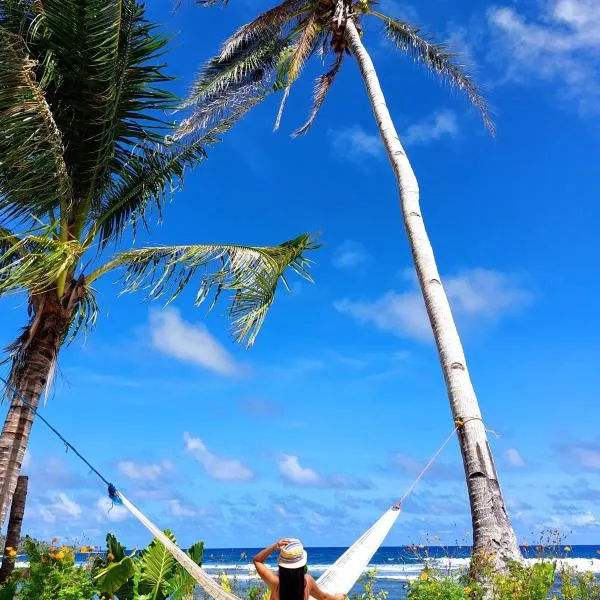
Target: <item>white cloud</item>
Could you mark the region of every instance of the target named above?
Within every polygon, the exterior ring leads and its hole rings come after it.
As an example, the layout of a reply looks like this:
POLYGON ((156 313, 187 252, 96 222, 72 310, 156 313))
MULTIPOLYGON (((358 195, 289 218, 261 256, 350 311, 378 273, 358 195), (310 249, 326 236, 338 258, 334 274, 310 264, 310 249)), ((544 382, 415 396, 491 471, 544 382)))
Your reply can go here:
POLYGON ((83 511, 80 505, 75 501, 70 498, 67 494, 60 492, 51 495, 48 500, 39 509, 39 514, 43 521, 47 523, 53 523, 66 520, 76 519, 81 516, 83 511))
POLYGON ((459 130, 456 115, 454 112, 448 109, 442 109, 433 113, 420 122, 415 123, 408 127, 406 131, 400 136, 401 141, 406 145, 424 145, 440 139, 444 137, 457 137, 459 130))
POLYGON ((131 515, 127 508, 118 504, 114 503, 108 497, 104 496, 98 499, 96 504, 97 512, 97 517, 99 521, 105 521, 107 520, 114 523, 121 522, 132 516, 131 515))
POLYGON ((504 457, 509 466, 520 468, 526 466, 525 462, 518 450, 514 448, 508 448, 504 453, 504 457))
POLYGON ((307 467, 303 467, 300 465, 298 457, 293 455, 282 454, 279 458, 278 462, 280 473, 286 481, 300 485, 317 485, 321 484, 321 477, 312 469, 307 467))
POLYGON ((377 133, 373 134, 367 133, 360 125, 354 125, 345 128, 329 132, 332 144, 332 150, 337 159, 353 162, 361 162, 363 158, 380 158, 384 156, 384 148, 377 133))
POLYGON ((583 527, 588 526, 596 526, 600 525, 600 524, 594 515, 589 511, 588 512, 571 517, 571 520, 574 525, 583 527))
POLYGON ((215 479, 231 481, 248 481, 254 479, 254 473, 239 460, 220 457, 211 452, 200 438, 194 437, 188 433, 184 433, 184 438, 186 449, 204 468, 208 475, 215 479))
POLYGON ((187 518, 196 517, 201 514, 199 511, 192 507, 183 504, 180 500, 176 499, 171 499, 169 502, 169 507, 173 516, 181 518, 187 518))
POLYGON ((183 320, 179 311, 174 308, 168 308, 161 311, 150 311, 150 325, 151 339, 153 347, 165 354, 182 361, 196 365, 222 375, 229 376, 239 375, 242 370, 230 354, 208 330, 202 323, 194 325, 183 320))
POLYGON ((600 450, 582 445, 580 446, 574 446, 568 449, 568 451, 572 459, 582 468, 590 470, 600 470, 600 450))
POLYGON ((336 249, 332 259, 332 263, 334 267, 342 269, 353 269, 362 265, 368 260, 368 256, 364 247, 361 243, 351 240, 344 240, 336 249))
POLYGON ((513 8, 505 7, 494 7, 488 11, 488 22, 495 37, 495 42, 490 53, 490 60, 500 61, 505 71, 505 80, 523 83, 539 80, 553 83, 558 86, 560 96, 571 105, 575 105, 582 114, 598 112, 600 105, 600 62, 598 58, 600 49, 600 3, 596 0, 551 0, 542 4, 542 12, 534 19, 527 19, 513 8))
MULTIPOLYGON (((521 287, 518 278, 508 274, 480 268, 461 271, 458 275, 444 278, 444 286, 456 319, 464 322, 492 322, 528 304, 532 298, 530 293, 521 287)), ((431 339, 432 335, 421 292, 413 280, 412 288, 404 292, 389 291, 374 301, 358 301, 343 299, 334 303, 336 310, 353 317, 360 322, 371 323, 381 330, 389 331, 399 336, 427 340, 431 339)))
POLYGON ((117 464, 117 470, 131 480, 140 481, 155 481, 163 477, 174 470, 174 466, 172 462, 165 460, 159 463, 136 463, 132 461, 122 461, 117 464))

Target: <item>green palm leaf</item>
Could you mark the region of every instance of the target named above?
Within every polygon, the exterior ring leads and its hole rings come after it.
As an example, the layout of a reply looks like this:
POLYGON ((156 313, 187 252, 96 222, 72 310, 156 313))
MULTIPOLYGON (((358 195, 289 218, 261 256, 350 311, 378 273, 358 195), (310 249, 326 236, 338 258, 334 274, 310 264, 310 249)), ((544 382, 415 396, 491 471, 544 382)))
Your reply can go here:
POLYGON ((150 299, 166 298, 167 302, 173 301, 197 273, 201 278, 195 301, 196 306, 203 302, 213 293, 212 307, 223 292, 230 292, 229 316, 233 319, 232 331, 235 339, 252 345, 274 299, 276 290, 280 280, 286 287, 285 270, 290 269, 305 279, 311 280, 308 270, 309 262, 304 253, 319 247, 307 233, 280 246, 266 247, 256 247, 233 245, 198 245, 145 248, 126 251, 116 255, 115 259, 88 277, 88 284, 108 271, 120 267, 124 269, 122 280, 125 293, 144 289, 150 299))
POLYGON ((70 271, 76 263, 82 252, 81 247, 77 241, 64 242, 48 235, 46 228, 33 233, 29 233, 17 239, 13 238, 11 244, 5 244, 0 259, 0 296, 13 292, 27 291, 32 294, 38 294, 48 290, 55 285, 57 278, 70 271))
POLYGON ((36 80, 35 62, 28 57, 25 46, 21 38, 0 26, 0 216, 9 219, 26 219, 33 215, 43 216, 58 206, 67 206, 71 201, 71 182, 64 157, 63 139, 46 99, 36 80))
MULTIPOLYGON (((146 550, 142 552, 139 558, 140 574, 141 572, 138 588, 139 593, 149 600, 165 600, 167 597, 167 582, 174 574, 176 562, 174 558, 159 541, 153 540, 146 550)), ((174 543, 176 543, 176 539, 172 532, 167 530, 163 533, 174 543)))
POLYGON ((386 33, 399 49, 411 55, 437 74, 443 77, 452 85, 464 93, 472 104, 479 110, 485 125, 492 134, 494 133, 494 125, 491 118, 488 105, 470 76, 464 71, 464 67, 455 62, 459 55, 450 51, 445 45, 435 43, 428 39, 421 36, 419 29, 401 21, 396 20, 376 11, 369 10, 368 13, 382 20, 385 24, 386 33))
MULTIPOLYGON (((190 597, 197 584, 196 580, 180 565, 176 564, 175 573, 168 583, 167 591, 169 600, 183 600, 190 597)), ((190 547, 186 552, 197 565, 201 566, 203 557, 204 544, 199 542, 190 547)))

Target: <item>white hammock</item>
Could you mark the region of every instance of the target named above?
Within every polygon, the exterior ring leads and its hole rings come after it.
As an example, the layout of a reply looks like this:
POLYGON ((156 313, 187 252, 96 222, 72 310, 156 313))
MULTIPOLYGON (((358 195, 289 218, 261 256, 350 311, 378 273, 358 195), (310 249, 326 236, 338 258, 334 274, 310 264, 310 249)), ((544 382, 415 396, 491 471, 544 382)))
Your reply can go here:
MULTIPOLYGON (((320 588, 331 594, 340 593, 347 594, 359 578, 377 550, 381 545, 401 511, 390 509, 368 530, 332 565, 316 580, 320 588)), ((122 493, 116 491, 116 495, 122 503, 152 534, 197 582, 208 595, 216 600, 240 600, 237 596, 225 590, 135 507, 122 493)))

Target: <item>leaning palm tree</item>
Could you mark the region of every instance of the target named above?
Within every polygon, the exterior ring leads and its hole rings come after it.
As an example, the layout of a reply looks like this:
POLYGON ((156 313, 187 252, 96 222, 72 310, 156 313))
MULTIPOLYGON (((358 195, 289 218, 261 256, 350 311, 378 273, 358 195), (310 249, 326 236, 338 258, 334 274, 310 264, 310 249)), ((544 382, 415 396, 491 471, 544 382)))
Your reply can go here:
POLYGON ((4 519, 23 460, 34 415, 18 398, 36 408, 43 390, 50 387, 60 348, 95 322, 98 313, 94 285, 99 278, 115 273, 126 292, 145 289, 148 297, 172 301, 195 276, 199 282, 195 303, 228 295, 235 339, 252 344, 280 282, 288 268, 308 278, 306 252, 315 246, 308 234, 272 248, 222 244, 137 247, 132 240, 136 231, 146 226, 153 213, 160 218, 162 207, 180 184, 185 169, 197 165, 206 155, 207 150, 246 108, 242 106, 203 134, 163 144, 164 136, 174 128, 165 116, 178 102, 164 87, 169 80, 159 59, 167 42, 144 17, 144 3, 135 0, 4 0, 0 6, 0 297, 15 291, 28 297, 29 321, 18 339, 10 346, 9 409, 0 439, 0 526, 4 519), (120 251, 121 239, 130 243, 120 251))
MULTIPOLYGON (((417 180, 393 123, 372 61, 361 39, 363 22, 368 19, 380 23, 387 35, 397 47, 461 90, 480 112, 488 129, 493 128, 485 102, 473 82, 446 47, 434 43, 409 24, 392 18, 376 10, 375 0, 286 0, 239 29, 225 41, 219 53, 205 65, 195 83, 186 106, 193 107, 190 115, 180 126, 179 135, 183 136, 202 131, 212 123, 252 101, 257 101, 278 90, 282 91, 282 100, 275 122, 276 129, 291 87, 298 78, 307 60, 315 54, 332 56, 332 65, 316 81, 313 106, 307 121, 294 135, 305 133, 313 123, 344 61, 350 56, 357 60, 380 133, 398 183, 401 209, 418 277, 437 346, 462 453, 471 507, 475 551, 493 554, 497 568, 502 569, 511 561, 520 559, 520 553, 504 502, 476 396, 469 374, 461 342, 438 270, 421 212, 417 180)), ((227 0, 211 0, 200 4, 216 4, 227 0)))

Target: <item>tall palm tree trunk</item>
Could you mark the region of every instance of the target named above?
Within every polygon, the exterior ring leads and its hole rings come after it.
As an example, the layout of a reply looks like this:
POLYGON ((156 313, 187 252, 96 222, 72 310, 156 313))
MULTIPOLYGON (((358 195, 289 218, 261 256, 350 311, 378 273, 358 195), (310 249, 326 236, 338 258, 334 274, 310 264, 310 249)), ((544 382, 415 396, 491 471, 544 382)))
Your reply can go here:
POLYGON ((8 579, 14 569, 15 563, 14 558, 10 557, 8 549, 11 548, 16 551, 19 545, 28 489, 28 476, 19 476, 11 507, 6 537, 4 554, 0 571, 0 585, 3 585, 8 579))
POLYGON ((506 509, 475 392, 470 378, 464 353, 448 300, 439 275, 432 247, 426 231, 419 203, 419 189, 417 180, 407 156, 400 142, 384 98, 374 65, 360 38, 360 34, 352 20, 347 20, 346 37, 350 48, 359 65, 384 145, 398 182, 402 214, 420 285, 434 335, 446 384, 453 417, 459 426, 458 434, 467 482, 473 525, 474 553, 491 553, 495 558, 495 568, 504 569, 509 562, 521 559, 521 554, 506 509))
MULTIPOLYGON (((23 350, 25 358, 24 364, 19 366, 16 372, 16 389, 33 407, 37 408, 41 394, 52 373, 61 343, 68 328, 69 318, 68 311, 56 300, 56 292, 45 293, 43 299, 34 299, 38 311, 17 343, 23 350)), ((31 429, 35 414, 13 393, 10 406, 0 437, 0 529, 3 524, 15 490, 29 439, 31 429)))

